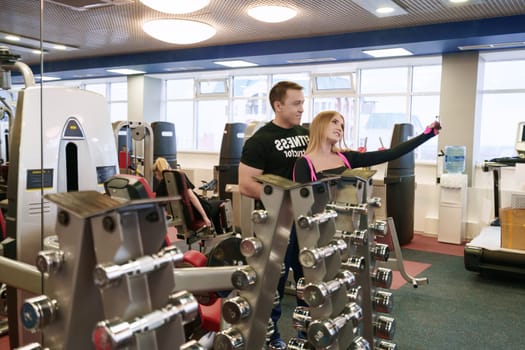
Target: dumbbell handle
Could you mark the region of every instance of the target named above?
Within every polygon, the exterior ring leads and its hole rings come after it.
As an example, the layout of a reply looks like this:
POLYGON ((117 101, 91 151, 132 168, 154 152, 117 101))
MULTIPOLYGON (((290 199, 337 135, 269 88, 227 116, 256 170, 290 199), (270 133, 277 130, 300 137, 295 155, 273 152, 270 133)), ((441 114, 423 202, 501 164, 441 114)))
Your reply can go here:
POLYGON ((186 323, 194 319, 198 311, 198 304, 194 296, 188 292, 182 291, 170 296, 170 303, 161 309, 157 310, 135 319, 131 322, 127 322, 116 319, 109 321, 103 321, 98 324, 93 334, 93 340, 97 350, 119 349, 132 343, 135 334, 141 333, 157 329, 170 322, 180 314, 184 322, 186 323))
POLYGON ((177 263, 183 261, 183 254, 175 245, 163 248, 159 253, 148 256, 144 256, 129 262, 122 265, 108 264, 100 264, 96 266, 94 274, 95 278, 95 284, 100 287, 105 287, 119 280, 126 275, 142 275, 158 269, 172 262, 177 263))

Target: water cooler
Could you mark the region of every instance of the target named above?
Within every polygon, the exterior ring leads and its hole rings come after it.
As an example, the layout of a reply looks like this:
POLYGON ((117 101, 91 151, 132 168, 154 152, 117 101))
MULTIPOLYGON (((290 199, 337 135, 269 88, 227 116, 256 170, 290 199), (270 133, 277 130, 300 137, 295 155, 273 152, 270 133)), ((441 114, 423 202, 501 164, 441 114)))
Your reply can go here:
POLYGON ((221 199, 232 199, 232 194, 226 191, 226 184, 238 184, 238 169, 240 161, 245 134, 246 127, 246 123, 227 123, 224 130, 221 147, 219 165, 214 167, 214 177, 217 181, 219 197, 221 199))
MULTIPOLYGON (((386 186, 386 215, 393 218, 398 236, 399 243, 402 245, 410 243, 413 238, 414 226, 415 175, 415 168, 414 153, 410 152, 389 162, 387 166, 387 173, 384 182, 386 186)), ((390 148, 406 141, 413 136, 413 125, 409 123, 394 124, 390 148)))
POLYGON ((439 215, 438 230, 438 241, 447 243, 462 244, 464 239, 466 226, 467 194, 467 188, 468 180, 467 175, 463 173, 465 170, 465 153, 466 151, 464 146, 446 146, 445 151, 444 172, 441 176, 440 183, 439 215))

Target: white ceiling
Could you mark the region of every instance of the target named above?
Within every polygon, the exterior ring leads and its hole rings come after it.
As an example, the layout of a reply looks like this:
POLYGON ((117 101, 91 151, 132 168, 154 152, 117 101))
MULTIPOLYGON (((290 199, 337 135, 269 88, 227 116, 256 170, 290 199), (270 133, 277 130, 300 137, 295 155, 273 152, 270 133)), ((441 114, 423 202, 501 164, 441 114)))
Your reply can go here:
MULTIPOLYGON (((421 55, 457 51, 457 46, 478 44, 525 41, 525 0, 478 0, 472 5, 447 7, 442 0, 397 0, 398 4, 405 9, 407 15, 379 18, 349 0, 214 0, 204 9, 185 15, 170 15, 154 11, 138 1, 126 0, 1 0, 0 21, 0 32, 76 46, 78 50, 67 52, 49 52, 44 57, 44 70, 54 72, 98 71, 102 68, 120 66, 140 68, 152 73, 181 69, 184 65, 208 69, 210 61, 225 58, 242 58, 255 60, 259 65, 282 65, 291 60, 333 58, 338 61, 366 59, 360 49, 402 45, 421 55), (209 40, 196 44, 179 46, 165 43, 152 38, 142 31, 141 22, 157 18, 193 19, 213 25, 218 33, 209 40), (273 24, 258 22, 247 15, 247 9, 261 4, 290 6, 298 10, 298 15, 288 22, 273 24), (87 9, 84 5, 96 5, 87 9)), ((11 48, 11 52, 20 55, 24 62, 35 65, 41 61, 38 56, 11 48)))

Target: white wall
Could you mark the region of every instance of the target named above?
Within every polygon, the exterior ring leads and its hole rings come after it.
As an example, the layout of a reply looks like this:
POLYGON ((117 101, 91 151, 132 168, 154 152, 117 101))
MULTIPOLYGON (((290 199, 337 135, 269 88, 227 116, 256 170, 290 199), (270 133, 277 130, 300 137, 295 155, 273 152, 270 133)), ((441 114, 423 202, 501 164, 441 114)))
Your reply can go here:
MULTIPOLYGON (((416 180, 414 214, 414 230, 429 235, 437 235, 437 231, 439 216, 439 200, 440 188, 436 181, 436 166, 432 164, 416 164, 415 172, 416 180)), ((467 221, 465 238, 469 240, 475 237, 480 231, 482 227, 488 226, 494 217, 493 175, 491 171, 485 173, 479 164, 474 167, 472 185, 468 187, 467 212, 467 221)), ((190 153, 178 152, 178 160, 184 169, 190 170, 188 174, 193 183, 198 186, 202 180, 208 181, 213 178, 213 167, 219 163, 219 154, 209 153, 190 153)), ((501 168, 500 188, 501 190, 500 207, 510 206, 511 194, 516 193, 525 195, 525 164, 519 164, 515 167, 509 167, 501 168)), ((386 169, 386 163, 372 168, 377 171, 374 177, 375 182, 382 182, 386 169)), ((378 192, 378 196, 385 195, 378 192)), ((387 202, 383 198, 383 203, 387 202)))

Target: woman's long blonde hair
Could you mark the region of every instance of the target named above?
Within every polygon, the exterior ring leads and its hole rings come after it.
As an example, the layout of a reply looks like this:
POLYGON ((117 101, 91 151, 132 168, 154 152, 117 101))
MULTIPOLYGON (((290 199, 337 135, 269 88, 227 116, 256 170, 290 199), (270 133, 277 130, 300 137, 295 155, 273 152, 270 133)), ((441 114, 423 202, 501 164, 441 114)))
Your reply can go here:
MULTIPOLYGON (((319 113, 315 116, 309 128, 309 143, 306 150, 306 154, 313 152, 319 148, 321 144, 325 141, 327 128, 330 122, 335 115, 340 115, 344 122, 344 118, 339 112, 332 110, 327 110, 319 113)), ((344 140, 344 123, 343 125, 343 136, 340 141, 336 144, 332 145, 332 151, 336 152, 342 149, 347 149, 346 144, 344 140)))
POLYGON ((158 171, 161 175, 164 170, 172 169, 171 168, 167 160, 163 157, 158 157, 155 161, 153 167, 153 172, 158 171))

